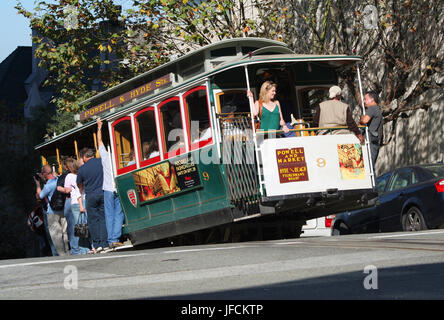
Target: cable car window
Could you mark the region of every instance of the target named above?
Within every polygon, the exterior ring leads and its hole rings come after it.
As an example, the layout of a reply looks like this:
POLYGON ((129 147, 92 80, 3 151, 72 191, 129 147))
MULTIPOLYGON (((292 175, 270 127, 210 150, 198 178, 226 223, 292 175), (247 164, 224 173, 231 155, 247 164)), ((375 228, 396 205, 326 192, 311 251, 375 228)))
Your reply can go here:
POLYGON ((162 141, 166 151, 165 158, 167 158, 184 153, 186 151, 185 147, 185 143, 183 127, 181 118, 180 105, 179 98, 175 97, 170 99, 166 100, 159 105, 161 128, 163 134, 162 141))
POLYGON ((184 96, 184 101, 188 128, 190 145, 192 150, 208 145, 212 140, 212 131, 207 96, 205 87, 197 87, 187 92, 184 96))
POLYGON ((135 115, 138 148, 139 157, 141 166, 143 166, 160 161, 160 155, 156 125, 154 108, 150 107, 140 111, 135 115))
POLYGON ((224 114, 237 113, 243 112, 250 113, 249 101, 245 93, 245 90, 242 91, 238 90, 232 90, 226 91, 221 93, 217 95, 217 98, 219 103, 220 113, 224 114))
POLYGON ((116 121, 113 125, 113 131, 115 147, 115 152, 117 173, 120 174, 127 172, 136 168, 134 149, 133 142, 133 138, 131 126, 131 121, 130 117, 126 117, 116 121))

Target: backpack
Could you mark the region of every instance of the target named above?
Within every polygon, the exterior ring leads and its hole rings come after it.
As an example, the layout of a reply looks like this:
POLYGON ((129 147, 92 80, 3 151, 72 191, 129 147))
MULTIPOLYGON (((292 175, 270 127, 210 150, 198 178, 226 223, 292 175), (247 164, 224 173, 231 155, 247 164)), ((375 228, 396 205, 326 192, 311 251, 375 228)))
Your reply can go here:
POLYGON ((64 209, 65 200, 66 198, 65 194, 64 194, 60 192, 56 189, 53 194, 52 196, 49 204, 52 210, 55 211, 60 211, 64 209))
MULTIPOLYGON (((55 211, 60 211, 64 209, 64 206, 67 195, 63 193, 58 191, 56 186, 56 188, 52 196, 49 204, 52 210, 55 211)), ((67 174, 68 173, 64 173, 58 178, 57 182, 57 186, 64 186, 64 181, 67 174)))

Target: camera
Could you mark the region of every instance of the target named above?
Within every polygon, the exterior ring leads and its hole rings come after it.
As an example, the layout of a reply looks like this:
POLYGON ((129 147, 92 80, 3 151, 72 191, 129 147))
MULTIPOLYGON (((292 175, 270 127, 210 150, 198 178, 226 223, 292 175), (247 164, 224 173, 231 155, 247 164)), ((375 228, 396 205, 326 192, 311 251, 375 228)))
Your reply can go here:
POLYGON ((42 181, 42 179, 39 172, 35 172, 37 173, 34 173, 34 177, 39 181, 42 181))

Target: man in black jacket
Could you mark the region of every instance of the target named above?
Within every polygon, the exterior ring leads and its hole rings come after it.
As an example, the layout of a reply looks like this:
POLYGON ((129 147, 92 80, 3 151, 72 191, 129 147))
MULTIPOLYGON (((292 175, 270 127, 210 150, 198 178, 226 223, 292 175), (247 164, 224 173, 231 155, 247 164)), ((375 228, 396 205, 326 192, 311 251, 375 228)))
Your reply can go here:
POLYGON ((103 167, 100 159, 96 158, 93 149, 85 148, 80 151, 80 156, 84 162, 84 165, 80 167, 77 176, 77 186, 85 191, 86 210, 92 245, 93 247, 90 253, 99 253, 108 247, 107 236, 107 232, 105 218, 103 184, 103 167))

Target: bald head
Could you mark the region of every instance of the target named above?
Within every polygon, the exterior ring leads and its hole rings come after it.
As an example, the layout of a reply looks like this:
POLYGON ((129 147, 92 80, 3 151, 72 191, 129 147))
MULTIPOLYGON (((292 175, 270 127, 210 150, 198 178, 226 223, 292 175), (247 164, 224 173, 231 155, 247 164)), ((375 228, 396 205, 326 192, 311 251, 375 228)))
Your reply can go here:
POLYGON ((43 166, 41 172, 41 176, 47 181, 53 178, 54 178, 53 171, 51 166, 47 164, 43 166))
POLYGON ((48 165, 44 165, 42 168, 41 173, 44 174, 50 174, 54 171, 52 171, 52 167, 51 166, 47 164, 48 165))

